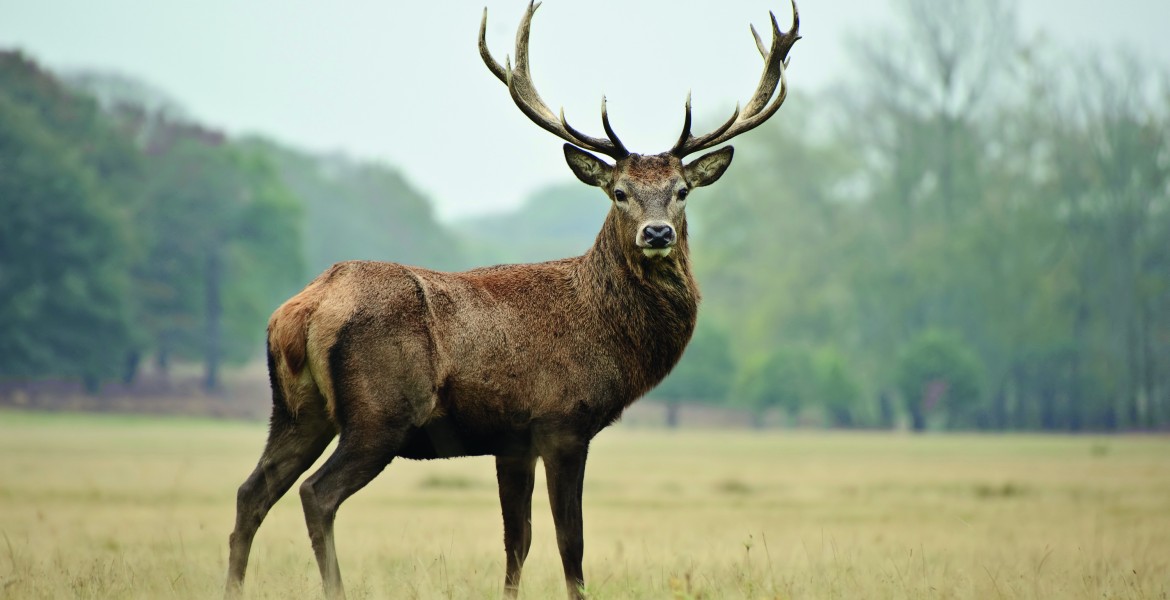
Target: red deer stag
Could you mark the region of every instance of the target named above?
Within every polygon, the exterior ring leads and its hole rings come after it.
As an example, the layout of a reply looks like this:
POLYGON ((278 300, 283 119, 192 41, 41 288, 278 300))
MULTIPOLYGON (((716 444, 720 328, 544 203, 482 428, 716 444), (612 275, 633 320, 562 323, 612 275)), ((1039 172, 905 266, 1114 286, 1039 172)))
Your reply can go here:
POLYGON ((782 33, 773 14, 770 47, 752 30, 766 65, 751 100, 711 133, 693 137, 689 97, 681 137, 670 151, 654 155, 630 154, 614 133, 602 102, 603 139, 582 133, 554 113, 539 96, 530 77, 528 51, 531 20, 538 5, 530 4, 518 28, 514 65, 495 62, 485 44, 486 8, 479 35, 480 52, 489 70, 504 83, 519 109, 539 126, 568 142, 563 148, 570 169, 582 182, 602 189, 613 203, 594 245, 582 256, 544 263, 500 266, 453 274, 382 262, 345 262, 333 266, 275 311, 268 325, 268 359, 274 404, 268 441, 256 468, 239 489, 235 528, 231 535, 227 596, 240 593, 254 535, 269 510, 339 433, 337 450, 299 487, 306 521, 327 598, 344 597, 333 534, 338 505, 377 476, 396 457, 416 459, 494 454, 503 517, 506 560, 505 595, 515 598, 531 539, 531 501, 537 457, 543 459, 559 549, 570 598, 583 598, 582 487, 589 441, 668 374, 684 350, 695 325, 699 295, 691 273, 685 209, 690 191, 717 181, 733 159, 730 145, 684 164, 683 157, 716 146, 760 125, 776 112, 786 97, 785 58, 799 36, 795 4, 791 30, 782 33), (612 166, 585 150, 605 155, 616 161, 612 166))

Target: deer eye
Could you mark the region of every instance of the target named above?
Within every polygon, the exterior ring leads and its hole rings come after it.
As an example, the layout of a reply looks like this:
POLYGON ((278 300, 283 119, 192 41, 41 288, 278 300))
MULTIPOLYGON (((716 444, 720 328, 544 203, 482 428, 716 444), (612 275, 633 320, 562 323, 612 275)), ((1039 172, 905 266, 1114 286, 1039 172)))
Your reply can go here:
POLYGON ((684 188, 677 191, 677 199, 680 201, 685 201, 689 193, 688 189, 684 188))
POLYGON ((615 200, 619 202, 624 202, 628 199, 626 193, 622 190, 614 190, 614 196, 615 200))

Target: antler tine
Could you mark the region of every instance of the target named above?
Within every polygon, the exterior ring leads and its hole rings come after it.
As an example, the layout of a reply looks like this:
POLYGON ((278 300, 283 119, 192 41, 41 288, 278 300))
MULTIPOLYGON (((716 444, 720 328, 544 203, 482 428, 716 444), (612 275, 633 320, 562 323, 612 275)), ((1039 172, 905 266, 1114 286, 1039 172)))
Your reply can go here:
POLYGON ((487 25, 488 9, 485 5, 480 27, 478 44, 481 57, 489 69, 499 80, 507 85, 508 79, 506 71, 492 56, 486 44, 486 33, 487 25))
POLYGON ((540 3, 531 1, 517 31, 514 66, 501 67, 492 57, 486 45, 486 27, 487 11, 486 6, 481 24, 479 44, 481 56, 489 69, 495 76, 507 85, 510 94, 518 108, 531 120, 542 128, 575 145, 619 159, 628 156, 628 152, 618 139, 610 126, 603 99, 602 117, 608 140, 586 135, 568 125, 564 118, 563 108, 558 118, 540 97, 531 78, 528 55, 531 20, 540 3))
POLYGON ((692 95, 689 89, 685 105, 685 115, 683 128, 678 141, 674 147, 674 150, 681 149, 687 141, 691 138, 692 112, 691 99, 692 95))
POLYGON ((780 78, 777 63, 782 63, 784 57, 777 51, 783 36, 773 12, 769 12, 772 28, 772 43, 765 60, 765 67, 755 93, 744 109, 742 114, 746 117, 752 117, 763 108, 775 92, 780 78))
POLYGON ((615 158, 619 158, 626 155, 614 156, 611 153, 612 149, 608 149, 604 141, 579 131, 568 123, 565 117, 563 106, 559 113, 559 125, 567 135, 561 135, 562 138, 569 142, 587 149, 594 150, 611 156, 615 158))
MULTIPOLYGON (((766 60, 768 56, 768 46, 763 41, 753 24, 749 24, 750 31, 753 35, 757 48, 763 58, 766 60)), ((486 17, 486 7, 485 9, 485 19, 486 17)))
POLYGON ((603 128, 607 136, 614 146, 616 150, 624 155, 628 155, 629 153, 621 142, 611 126, 608 115, 606 98, 603 94, 601 110, 603 128))
POLYGON ((741 113, 740 105, 737 104, 730 118, 712 132, 700 138, 694 138, 691 134, 692 117, 691 98, 691 92, 688 92, 685 109, 684 127, 678 141, 671 151, 671 153, 682 158, 696 149, 687 150, 687 143, 708 138, 714 138, 720 136, 735 124, 741 113))
POLYGON ((521 111, 538 125, 554 134, 560 135, 561 133, 550 110, 540 97, 531 81, 528 56, 530 26, 532 18, 539 4, 531 1, 518 29, 515 45, 515 63, 509 73, 510 76, 506 82, 512 97, 521 111))
POLYGON ((794 0, 792 0, 793 18, 792 28, 785 33, 780 30, 774 13, 770 13, 772 28, 772 43, 767 50, 755 27, 751 27, 754 40, 765 60, 764 71, 753 95, 741 112, 738 106, 732 117, 715 131, 697 138, 690 135, 690 111, 688 98, 688 114, 680 140, 671 153, 681 158, 691 153, 720 144, 760 125, 774 114, 785 100, 787 93, 786 71, 788 54, 793 44, 799 39, 799 14, 794 0))

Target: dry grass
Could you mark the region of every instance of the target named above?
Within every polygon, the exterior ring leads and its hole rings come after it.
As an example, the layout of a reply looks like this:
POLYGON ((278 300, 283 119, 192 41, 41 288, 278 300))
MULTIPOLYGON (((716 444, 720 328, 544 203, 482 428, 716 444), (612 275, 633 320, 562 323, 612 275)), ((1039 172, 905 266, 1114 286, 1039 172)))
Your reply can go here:
MULTIPOLYGON (((585 492, 587 579, 594 598, 1166 598, 1170 587, 1170 440, 1160 437, 911 436, 879 434, 668 432, 618 428, 600 435, 593 448, 585 492)), ((265 437, 262 425, 148 418, 120 418, 0 412, 0 598, 206 598, 220 595, 236 487, 252 468, 265 437)), ((336 538, 350 598, 493 598, 501 593, 503 553, 492 462, 483 458, 422 463, 400 462, 341 508, 336 538)), ((278 503, 256 540, 246 591, 251 598, 318 598, 320 587, 295 493, 278 503)), ((534 512, 535 539, 521 596, 527 599, 564 597, 543 481, 539 480, 534 512)))

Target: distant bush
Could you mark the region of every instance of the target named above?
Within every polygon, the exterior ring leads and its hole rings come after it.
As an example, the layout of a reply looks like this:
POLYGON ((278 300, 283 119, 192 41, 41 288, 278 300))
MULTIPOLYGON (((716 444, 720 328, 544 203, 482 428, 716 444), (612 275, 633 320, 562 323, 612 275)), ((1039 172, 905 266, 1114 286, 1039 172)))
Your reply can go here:
POLYGON ((977 407, 982 391, 983 368, 974 352, 959 338, 944 332, 930 330, 921 334, 911 342, 901 354, 898 361, 897 384, 912 420, 913 430, 925 430, 927 414, 934 413, 941 414, 947 427, 954 427, 968 424, 969 417, 977 407))
POLYGON ((810 408, 822 413, 824 422, 833 427, 851 427, 857 425, 862 394, 861 388, 841 353, 832 348, 813 350, 796 347, 780 347, 762 359, 747 365, 741 372, 735 387, 735 398, 753 411, 757 425, 763 425, 765 412, 780 410, 794 421, 803 411, 810 408))
POLYGON ((850 372, 843 356, 834 349, 826 349, 817 353, 814 358, 811 396, 818 406, 822 407, 829 424, 836 427, 851 427, 857 424, 859 403, 862 397, 860 386, 850 372))
POLYGON ((736 398, 753 412, 755 425, 762 426, 764 414, 771 410, 778 409, 794 419, 811 395, 814 388, 812 356, 805 350, 789 347, 780 347, 768 355, 744 367, 736 383, 736 398))

